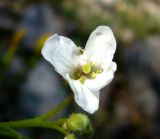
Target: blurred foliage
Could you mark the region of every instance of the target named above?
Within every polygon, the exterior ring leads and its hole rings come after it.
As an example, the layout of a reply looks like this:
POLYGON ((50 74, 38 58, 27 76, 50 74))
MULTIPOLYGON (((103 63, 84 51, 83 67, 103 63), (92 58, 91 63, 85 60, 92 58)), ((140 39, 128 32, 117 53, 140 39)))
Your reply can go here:
POLYGON ((126 42, 127 41, 133 41, 134 39, 138 39, 146 37, 147 35, 154 34, 159 34, 160 32, 160 18, 159 20, 160 9, 159 11, 160 4, 158 1, 154 0, 153 1, 147 0, 140 0, 142 1, 134 0, 116 0, 118 1, 112 0, 107 1, 103 0, 92 0, 94 1, 86 0, 75 0, 61 1, 53 0, 53 4, 58 11, 62 13, 65 17, 70 18, 78 23, 79 29, 81 31, 86 32, 90 32, 98 25, 102 25, 102 24, 111 26, 114 31, 118 35, 119 39, 120 39, 126 42))

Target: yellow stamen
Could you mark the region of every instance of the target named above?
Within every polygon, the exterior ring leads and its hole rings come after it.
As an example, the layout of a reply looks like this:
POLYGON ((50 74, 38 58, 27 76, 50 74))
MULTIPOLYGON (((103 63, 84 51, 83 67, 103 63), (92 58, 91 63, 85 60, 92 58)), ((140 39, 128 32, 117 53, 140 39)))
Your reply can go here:
POLYGON ((83 84, 86 80, 91 79, 89 80, 94 79, 95 79, 97 75, 103 72, 103 71, 104 70, 99 67, 95 67, 97 66, 90 64, 92 63, 87 63, 74 69, 74 71, 72 77, 73 79, 78 80, 83 84))
POLYGON ((82 69, 83 73, 87 74, 91 72, 91 65, 90 64, 86 64, 82 66, 82 69))
POLYGON ((78 47, 79 49, 80 54, 83 54, 84 52, 84 50, 80 47, 78 47))
POLYGON ((79 80, 82 84, 85 82, 86 78, 85 76, 81 76, 79 80))
POLYGON ((94 72, 92 72, 91 75, 91 79, 95 79, 97 74, 94 72))
POLYGON ((74 52, 78 55, 82 55, 84 53, 84 49, 79 46, 78 45, 78 49, 74 52))

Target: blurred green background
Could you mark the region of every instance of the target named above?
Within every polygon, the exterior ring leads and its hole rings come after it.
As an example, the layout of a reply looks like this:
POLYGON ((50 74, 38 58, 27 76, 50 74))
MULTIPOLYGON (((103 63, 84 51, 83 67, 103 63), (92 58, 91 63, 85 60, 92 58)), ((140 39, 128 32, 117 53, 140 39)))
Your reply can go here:
MULTIPOLYGON (((160 0, 40 0, 1 0, 0 3, 0 120, 4 121, 22 119, 32 117, 44 113, 48 111, 64 99, 71 91, 63 79, 55 72, 53 67, 41 57, 41 49, 46 39, 51 35, 57 33, 72 39, 78 46, 85 47, 85 44, 91 32, 99 25, 107 25, 112 29, 117 41, 117 50, 114 59, 118 66, 114 79, 111 84, 101 90, 100 109, 93 115, 89 115, 95 129, 94 134, 91 138, 96 139, 160 139, 160 112, 159 108, 160 104, 160 0)), ((22 134, 29 136, 35 139, 64 138, 59 134, 51 131, 39 129, 25 130, 21 130, 22 134)), ((73 112, 83 112, 80 108, 73 103, 56 117, 64 117, 73 112)))

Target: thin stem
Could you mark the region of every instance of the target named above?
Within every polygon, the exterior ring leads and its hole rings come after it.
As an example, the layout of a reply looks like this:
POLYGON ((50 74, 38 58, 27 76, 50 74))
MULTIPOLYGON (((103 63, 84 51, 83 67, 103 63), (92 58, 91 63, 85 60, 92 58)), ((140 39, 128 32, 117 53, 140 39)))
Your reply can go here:
POLYGON ((13 129, 8 127, 3 127, 5 126, 1 127, 0 128, 1 128, 0 133, 0 134, 4 136, 10 137, 14 138, 13 137, 17 139, 22 139, 21 135, 13 129))
POLYGON ((65 122, 66 120, 64 117, 63 119, 59 119, 56 121, 53 122, 57 125, 58 125, 62 126, 65 122))
POLYGON ((8 122, 0 123, 0 126, 3 127, 18 128, 23 128, 36 127, 47 128, 54 129, 61 132, 62 133, 66 135, 69 133, 62 128, 58 126, 55 122, 43 121, 38 120, 34 119, 30 119, 28 120, 24 120, 16 121, 8 122))
POLYGON ((23 120, 16 121, 4 122, 0 122, 0 127, 15 128, 23 128, 34 127, 38 127, 54 129, 61 132, 62 133, 66 135, 69 133, 61 127, 62 125, 65 121, 65 119, 60 119, 54 122, 44 121, 45 120, 49 118, 54 116, 56 114, 71 102, 73 98, 73 95, 72 95, 67 98, 61 103, 52 110, 49 112, 40 116, 34 118, 23 120))
POLYGON ((68 97, 62 102, 62 103, 57 106, 52 110, 51 111, 36 118, 34 119, 40 120, 44 120, 54 116, 56 114, 71 102, 73 98, 73 95, 72 95, 68 97))

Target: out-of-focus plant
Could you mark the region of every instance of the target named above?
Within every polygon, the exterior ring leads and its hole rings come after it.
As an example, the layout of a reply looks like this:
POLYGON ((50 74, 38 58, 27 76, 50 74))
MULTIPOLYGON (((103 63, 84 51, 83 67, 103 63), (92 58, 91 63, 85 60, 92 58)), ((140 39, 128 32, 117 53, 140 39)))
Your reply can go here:
POLYGON ((79 26, 79 30, 82 32, 89 32, 94 29, 97 25, 102 24, 106 24, 110 25, 120 40, 121 40, 126 43, 131 42, 136 39, 144 38, 145 37, 150 34, 159 34, 160 32, 160 21, 159 16, 160 12, 159 7, 160 7, 159 3, 155 0, 156 1, 152 1, 140 0, 142 1, 134 0, 136 1, 128 0, 92 0, 94 1, 88 0, 69 0, 67 1, 63 0, 59 2, 58 6, 54 5, 57 1, 58 0, 53 0, 53 4, 58 11, 58 9, 63 9, 61 12, 67 17, 69 17, 75 21, 76 21, 79 26))

